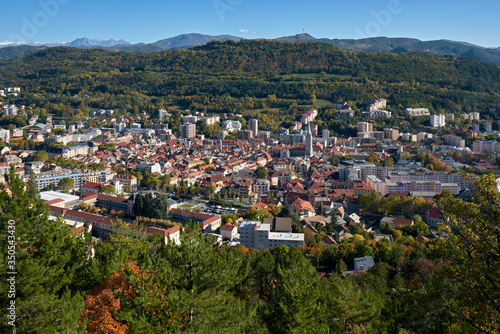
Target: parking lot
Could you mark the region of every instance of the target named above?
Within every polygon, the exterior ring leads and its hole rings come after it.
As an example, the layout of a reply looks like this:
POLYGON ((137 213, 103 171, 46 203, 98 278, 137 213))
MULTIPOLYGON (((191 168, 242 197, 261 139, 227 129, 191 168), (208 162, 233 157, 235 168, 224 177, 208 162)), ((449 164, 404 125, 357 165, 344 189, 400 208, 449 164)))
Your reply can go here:
POLYGON ((239 210, 235 208, 227 208, 220 206, 216 206, 212 205, 207 207, 206 207, 203 212, 203 213, 220 216, 223 214, 232 214, 237 212, 239 210))

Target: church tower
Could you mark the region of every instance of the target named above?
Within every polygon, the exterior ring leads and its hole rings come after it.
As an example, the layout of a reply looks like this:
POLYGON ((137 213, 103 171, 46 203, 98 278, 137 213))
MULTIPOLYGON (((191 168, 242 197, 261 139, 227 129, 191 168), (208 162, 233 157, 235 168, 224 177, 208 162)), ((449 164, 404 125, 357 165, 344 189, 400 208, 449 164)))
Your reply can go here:
POLYGON ((306 157, 312 157, 313 155, 313 140, 311 131, 310 124, 308 126, 308 130, 306 136, 306 144, 305 153, 306 157))

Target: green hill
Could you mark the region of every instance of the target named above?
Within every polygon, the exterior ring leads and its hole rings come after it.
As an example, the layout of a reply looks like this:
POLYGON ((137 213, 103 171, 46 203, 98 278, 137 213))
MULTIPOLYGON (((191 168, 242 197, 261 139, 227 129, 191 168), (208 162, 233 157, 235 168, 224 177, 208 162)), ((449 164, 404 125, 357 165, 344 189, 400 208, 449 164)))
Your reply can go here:
MULTIPOLYGON (((116 108, 133 109, 130 94, 139 94, 147 107, 156 96, 187 107, 205 108, 209 111, 241 111, 261 104, 260 100, 271 95, 287 101, 280 104, 287 107, 295 100, 306 104, 313 99, 354 101, 358 104, 366 104, 379 97, 387 97, 391 106, 409 107, 419 105, 451 111, 474 108, 485 109, 488 105, 499 103, 500 68, 471 58, 436 55, 420 52, 406 52, 397 54, 358 52, 343 50, 327 43, 265 41, 261 40, 244 40, 239 42, 233 41, 217 41, 185 50, 175 50, 152 53, 114 52, 103 49, 82 49, 63 47, 48 48, 22 58, 11 59, 0 64, 0 85, 13 85, 21 87, 28 93, 53 93, 70 95, 88 93, 106 93, 115 96, 116 108), (221 96, 230 96, 225 101, 221 96)), ((105 106, 110 101, 94 102, 92 107, 105 106)), ((22 100, 26 105, 32 101, 22 100)))

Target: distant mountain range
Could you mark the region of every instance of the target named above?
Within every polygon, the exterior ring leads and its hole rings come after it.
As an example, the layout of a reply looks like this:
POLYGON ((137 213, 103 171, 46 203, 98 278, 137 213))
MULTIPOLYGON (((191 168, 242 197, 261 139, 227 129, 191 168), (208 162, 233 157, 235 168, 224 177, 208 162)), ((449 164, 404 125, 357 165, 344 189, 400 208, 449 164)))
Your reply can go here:
POLYGON ((131 43, 123 40, 119 40, 117 41, 113 39, 109 40, 103 40, 98 38, 94 39, 83 38, 79 38, 71 42, 63 44, 63 45, 73 47, 93 47, 97 46, 108 47, 112 47, 118 45, 130 45, 131 43))
POLYGON ((98 38, 94 39, 84 38, 79 38, 75 40, 70 42, 60 43, 49 43, 36 41, 16 42, 4 41, 6 42, 0 42, 0 48, 18 46, 45 46, 49 47, 60 46, 79 47, 83 48, 88 47, 112 47, 118 45, 129 45, 132 43, 122 40, 117 41, 113 39, 109 40, 105 40, 98 38))
MULTIPOLYGON (((447 54, 462 57, 471 57, 482 61, 500 66, 500 48, 487 48, 464 42, 445 40, 426 41, 410 38, 396 38, 378 37, 355 40, 351 39, 338 39, 316 38, 308 34, 296 34, 298 35, 281 37, 274 40, 286 42, 318 42, 331 44, 341 49, 347 49, 355 51, 395 53, 412 52, 416 51, 434 54, 447 54)), ((213 36, 193 33, 194 34, 185 34, 147 44, 143 43, 133 44, 123 40, 108 40, 81 38, 65 43, 45 43, 33 41, 21 43, 14 43, 6 42, 0 43, 0 60, 5 60, 14 57, 22 56, 36 52, 45 47, 60 46, 67 46, 83 48, 91 48, 95 47, 104 48, 114 51, 124 51, 136 53, 157 52, 174 49, 183 49, 198 45, 203 45, 214 40, 224 41, 229 40, 240 41, 241 37, 226 35, 213 36)))

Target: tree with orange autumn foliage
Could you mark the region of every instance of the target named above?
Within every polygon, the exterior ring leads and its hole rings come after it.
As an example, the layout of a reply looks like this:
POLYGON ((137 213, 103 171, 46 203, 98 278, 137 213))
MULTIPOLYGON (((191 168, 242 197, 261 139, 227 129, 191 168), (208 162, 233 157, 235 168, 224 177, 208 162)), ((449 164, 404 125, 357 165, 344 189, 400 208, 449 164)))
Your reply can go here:
MULTIPOLYGON (((125 264, 121 270, 112 273, 108 280, 91 292, 85 296, 85 309, 83 314, 83 318, 87 318, 87 330, 91 333, 99 333, 122 334, 129 330, 128 326, 120 322, 115 319, 116 312, 121 311, 121 306, 120 299, 116 297, 115 292, 117 291, 130 294, 134 294, 124 275, 125 264)), ((129 263, 127 268, 139 274, 140 270, 136 265, 129 263)))

